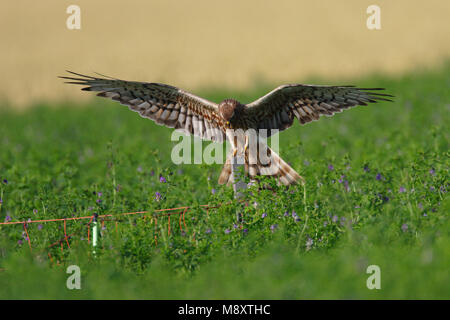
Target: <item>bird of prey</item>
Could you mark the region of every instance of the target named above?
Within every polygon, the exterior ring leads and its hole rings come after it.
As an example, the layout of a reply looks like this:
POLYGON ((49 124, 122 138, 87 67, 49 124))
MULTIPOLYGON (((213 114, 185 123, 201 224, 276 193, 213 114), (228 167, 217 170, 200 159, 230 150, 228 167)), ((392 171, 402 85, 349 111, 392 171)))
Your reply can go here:
MULTIPOLYGON (((350 107, 376 102, 380 100, 389 101, 392 95, 376 92, 384 88, 358 88, 354 86, 325 86, 301 84, 290 84, 280 86, 250 104, 243 104, 233 99, 226 99, 217 104, 170 85, 163 84, 120 80, 106 76, 96 77, 84 75, 69 71, 73 75, 59 77, 70 81, 66 82, 85 86, 82 90, 99 92, 97 96, 109 98, 129 107, 133 111, 138 112, 142 117, 154 120, 157 124, 176 129, 188 135, 192 134, 203 139, 219 142, 230 141, 233 149, 228 155, 224 166, 219 177, 219 184, 231 183, 232 179, 231 163, 237 149, 237 141, 227 133, 239 129, 245 131, 252 129, 258 132, 264 129, 269 130, 267 136, 271 135, 272 130, 282 131, 292 126, 295 118, 302 124, 319 119, 321 115, 331 116, 350 107)), ((286 186, 304 180, 301 176, 266 145, 267 159, 264 163, 250 154, 248 148, 248 141, 245 141, 245 171, 252 178, 263 175, 273 176, 286 186)))

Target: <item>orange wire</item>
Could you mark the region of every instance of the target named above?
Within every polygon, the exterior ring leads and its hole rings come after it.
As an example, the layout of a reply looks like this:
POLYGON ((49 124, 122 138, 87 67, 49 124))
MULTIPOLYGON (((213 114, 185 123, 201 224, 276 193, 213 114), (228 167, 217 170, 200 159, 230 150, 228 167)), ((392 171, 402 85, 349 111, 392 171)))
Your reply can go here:
MULTIPOLYGON (((88 243, 90 243, 90 224, 92 223, 94 216, 85 216, 83 217, 78 217, 54 219, 46 219, 25 221, 11 222, 1 222, 0 225, 11 225, 22 224, 27 235, 28 245, 29 243, 30 250, 32 250, 30 238, 26 225, 29 223, 50 222, 58 222, 63 221, 64 225, 64 238, 59 240, 52 244, 48 246, 50 248, 59 243, 61 247, 61 252, 64 249, 63 240, 65 240, 70 250, 70 245, 68 239, 72 237, 74 234, 67 235, 67 229, 66 222, 70 220, 77 220, 90 219, 87 224, 88 230, 88 243)), ((185 214, 191 207, 187 206, 183 206, 183 207, 160 209, 153 211, 156 212, 161 212, 160 216, 168 216, 168 234, 169 236, 171 231, 170 220, 170 216, 173 214, 179 214, 179 220, 180 230, 183 230, 181 223, 181 217, 183 220, 184 229, 188 230, 187 229, 185 218, 185 214), (162 212, 172 211, 176 211, 182 209, 184 211, 175 212, 171 212, 163 214, 162 212)), ((121 215, 131 215, 143 213, 150 213, 147 211, 140 211, 136 212, 130 212, 114 214, 109 214, 99 215, 98 218, 111 217, 121 215)), ((155 220, 155 245, 157 245, 157 216, 153 216, 151 221, 155 220)), ((206 208, 207 216, 209 215, 209 209, 217 208, 221 206, 200 205, 200 207, 206 208)), ((53 262, 52 256, 48 253, 49 258, 53 262)), ((103 228, 105 219, 102 219, 102 226, 103 228)), ((195 231, 192 239, 195 240, 195 231)), ((118 221, 116 221, 116 232, 117 228, 118 221)))
POLYGON ((168 235, 170 235, 170 229, 171 231, 170 226, 170 213, 168 216, 168 235))
POLYGON ((66 220, 64 220, 64 233, 65 239, 69 249, 70 249, 70 245, 68 241, 66 230, 66 220))
POLYGON ((26 223, 24 223, 23 226, 27 236, 27 240, 30 248, 30 251, 32 251, 32 249, 29 235, 27 230, 26 223))

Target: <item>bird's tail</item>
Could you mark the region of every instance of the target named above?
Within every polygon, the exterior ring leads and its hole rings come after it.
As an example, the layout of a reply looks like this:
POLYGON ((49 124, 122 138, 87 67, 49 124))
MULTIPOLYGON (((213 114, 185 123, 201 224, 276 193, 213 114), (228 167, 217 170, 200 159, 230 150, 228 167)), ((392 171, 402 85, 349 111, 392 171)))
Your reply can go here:
MULTIPOLYGON (((250 176, 251 179, 255 179, 258 176, 271 176, 276 178, 280 182, 286 186, 300 182, 305 183, 304 178, 300 176, 297 172, 282 159, 273 150, 266 146, 267 152, 267 157, 261 161, 258 156, 256 160, 249 152, 249 148, 245 151, 245 173, 250 176)), ((218 182, 220 184, 232 184, 232 162, 233 156, 232 151, 230 151, 220 174, 218 182)))

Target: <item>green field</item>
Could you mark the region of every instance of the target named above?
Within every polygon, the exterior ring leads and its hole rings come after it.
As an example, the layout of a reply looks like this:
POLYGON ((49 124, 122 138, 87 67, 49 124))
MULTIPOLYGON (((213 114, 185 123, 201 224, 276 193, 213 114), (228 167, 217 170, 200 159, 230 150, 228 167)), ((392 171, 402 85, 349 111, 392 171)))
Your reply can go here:
MULTIPOLYGON (((105 223, 96 257, 92 255, 87 239, 85 221, 67 221, 68 233, 76 234, 70 239, 71 249, 47 246, 63 237, 62 223, 49 222, 28 225, 33 253, 29 249, 22 225, 0 226, 0 299, 142 298, 147 299, 307 299, 328 298, 351 299, 450 298, 449 185, 449 158, 450 64, 435 71, 422 71, 393 78, 376 75, 350 82, 362 87, 384 87, 395 96, 395 101, 354 108, 341 114, 302 126, 298 124, 280 134, 280 155, 307 180, 306 187, 275 187, 275 191, 250 189, 245 198, 250 205, 232 202, 231 188, 216 185, 221 165, 174 165, 169 158, 175 142, 170 141, 171 130, 161 127, 118 104, 97 98, 82 106, 73 103, 39 104, 20 113, 5 106, 0 109, 0 221, 19 221, 86 216, 186 206, 194 207, 186 215, 186 228, 180 231, 178 218, 172 218, 169 236, 167 218, 159 218, 157 225, 137 214, 105 223), (73 264, 80 266, 82 274, 82 290, 67 290, 66 285, 66 267, 73 264), (369 290, 366 286, 368 265, 378 265, 381 270, 381 290, 369 290), (200 204, 221 205, 206 215, 200 204), (244 224, 237 224, 235 210, 244 212, 244 224), (161 196, 158 202, 154 197, 157 191, 161 196)), ((273 86, 262 84, 249 93, 208 91, 196 93, 217 102, 229 96, 246 103, 269 91, 273 86)))

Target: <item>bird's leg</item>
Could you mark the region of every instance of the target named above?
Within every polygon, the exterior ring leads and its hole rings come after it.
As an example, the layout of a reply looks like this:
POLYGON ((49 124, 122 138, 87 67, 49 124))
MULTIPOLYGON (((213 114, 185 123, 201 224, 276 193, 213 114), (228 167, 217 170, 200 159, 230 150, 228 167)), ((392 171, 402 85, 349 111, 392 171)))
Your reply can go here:
POLYGON ((244 155, 247 150, 249 145, 249 139, 247 135, 245 135, 245 139, 244 150, 244 155))
POLYGON ((236 157, 238 149, 237 150, 237 146, 235 142, 234 137, 232 137, 234 138, 230 140, 232 148, 233 152, 232 150, 233 154, 232 152, 233 157, 236 157))
POLYGON ((227 129, 226 131, 226 135, 228 140, 230 143, 232 151, 232 156, 233 158, 236 157, 237 153, 237 141, 235 141, 236 137, 234 135, 232 130, 231 129, 227 129))

